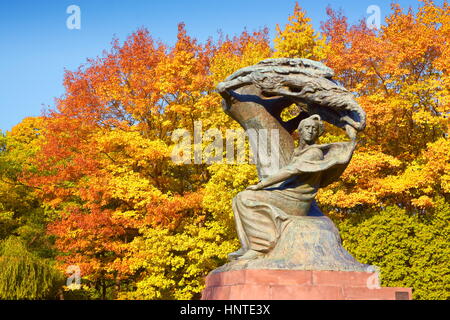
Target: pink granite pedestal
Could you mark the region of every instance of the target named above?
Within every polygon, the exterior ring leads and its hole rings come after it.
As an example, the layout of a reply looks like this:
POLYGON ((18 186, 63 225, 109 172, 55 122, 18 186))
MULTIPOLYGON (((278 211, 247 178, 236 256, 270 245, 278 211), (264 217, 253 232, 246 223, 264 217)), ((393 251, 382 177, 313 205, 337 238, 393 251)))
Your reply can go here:
POLYGON ((237 270, 210 274, 206 279, 206 286, 202 294, 202 300, 411 300, 412 292, 410 288, 401 288, 379 287, 375 273, 363 272, 333 271, 274 270, 237 270))

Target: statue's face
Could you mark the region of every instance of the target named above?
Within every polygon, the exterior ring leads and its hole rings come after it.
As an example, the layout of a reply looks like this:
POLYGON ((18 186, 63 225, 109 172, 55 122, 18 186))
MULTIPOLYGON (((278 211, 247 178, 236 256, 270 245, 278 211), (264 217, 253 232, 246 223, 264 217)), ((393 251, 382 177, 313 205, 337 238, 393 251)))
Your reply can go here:
POLYGON ((307 119, 302 125, 300 129, 301 138, 307 143, 310 144, 314 143, 317 139, 319 135, 319 125, 316 121, 307 119))

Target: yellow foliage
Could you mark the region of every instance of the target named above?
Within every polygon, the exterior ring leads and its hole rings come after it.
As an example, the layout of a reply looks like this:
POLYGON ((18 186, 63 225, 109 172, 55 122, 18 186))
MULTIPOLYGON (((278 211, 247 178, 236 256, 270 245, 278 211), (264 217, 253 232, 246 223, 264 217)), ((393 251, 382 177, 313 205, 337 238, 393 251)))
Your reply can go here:
POLYGON ((306 16, 306 12, 296 3, 294 10, 294 14, 288 18, 289 22, 282 31, 278 24, 276 27, 277 35, 274 40, 276 53, 275 51, 274 57, 299 58, 305 58, 319 61, 325 59, 329 51, 325 36, 315 32, 311 24, 311 19, 306 16))

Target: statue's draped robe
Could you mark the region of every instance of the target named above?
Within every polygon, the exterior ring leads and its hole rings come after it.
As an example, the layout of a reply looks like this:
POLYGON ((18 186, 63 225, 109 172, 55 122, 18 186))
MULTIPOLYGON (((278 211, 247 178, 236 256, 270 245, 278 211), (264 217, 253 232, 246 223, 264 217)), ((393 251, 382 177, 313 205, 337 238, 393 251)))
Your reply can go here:
POLYGON ((283 230, 289 222, 289 216, 307 216, 319 188, 326 186, 336 180, 346 168, 352 156, 355 146, 355 142, 346 142, 321 145, 314 145, 307 147, 300 151, 296 151, 290 163, 280 171, 289 172, 293 177, 279 186, 256 191, 248 190, 239 193, 233 200, 233 207, 238 235, 244 250, 250 249, 261 252, 267 252, 275 246, 283 230))

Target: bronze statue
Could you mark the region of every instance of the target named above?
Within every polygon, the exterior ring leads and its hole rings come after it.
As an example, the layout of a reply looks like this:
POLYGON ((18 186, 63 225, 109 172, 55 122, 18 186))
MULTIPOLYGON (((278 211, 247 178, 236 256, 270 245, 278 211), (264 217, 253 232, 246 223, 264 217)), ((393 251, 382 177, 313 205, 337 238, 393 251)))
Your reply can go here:
POLYGON ((268 154, 256 152, 256 160, 260 181, 257 185, 249 187, 232 199, 237 231, 242 248, 229 255, 230 262, 216 271, 244 269, 285 269, 363 271, 368 267, 359 263, 342 247, 339 234, 332 221, 321 213, 314 200, 319 188, 324 187, 337 180, 349 163, 355 149, 357 132, 365 128, 365 112, 355 101, 352 94, 333 80, 333 71, 321 63, 305 59, 292 59, 283 58, 264 60, 256 65, 238 70, 217 87, 224 100, 224 110, 246 130, 270 129, 279 131, 279 168, 274 168, 260 165, 268 154), (344 129, 350 141, 319 145, 315 143, 324 130, 323 121, 344 129), (285 122, 281 118, 281 111, 293 104, 297 104, 302 111, 295 119, 285 122), (299 145, 296 149, 291 133, 298 128, 300 135, 299 145))

